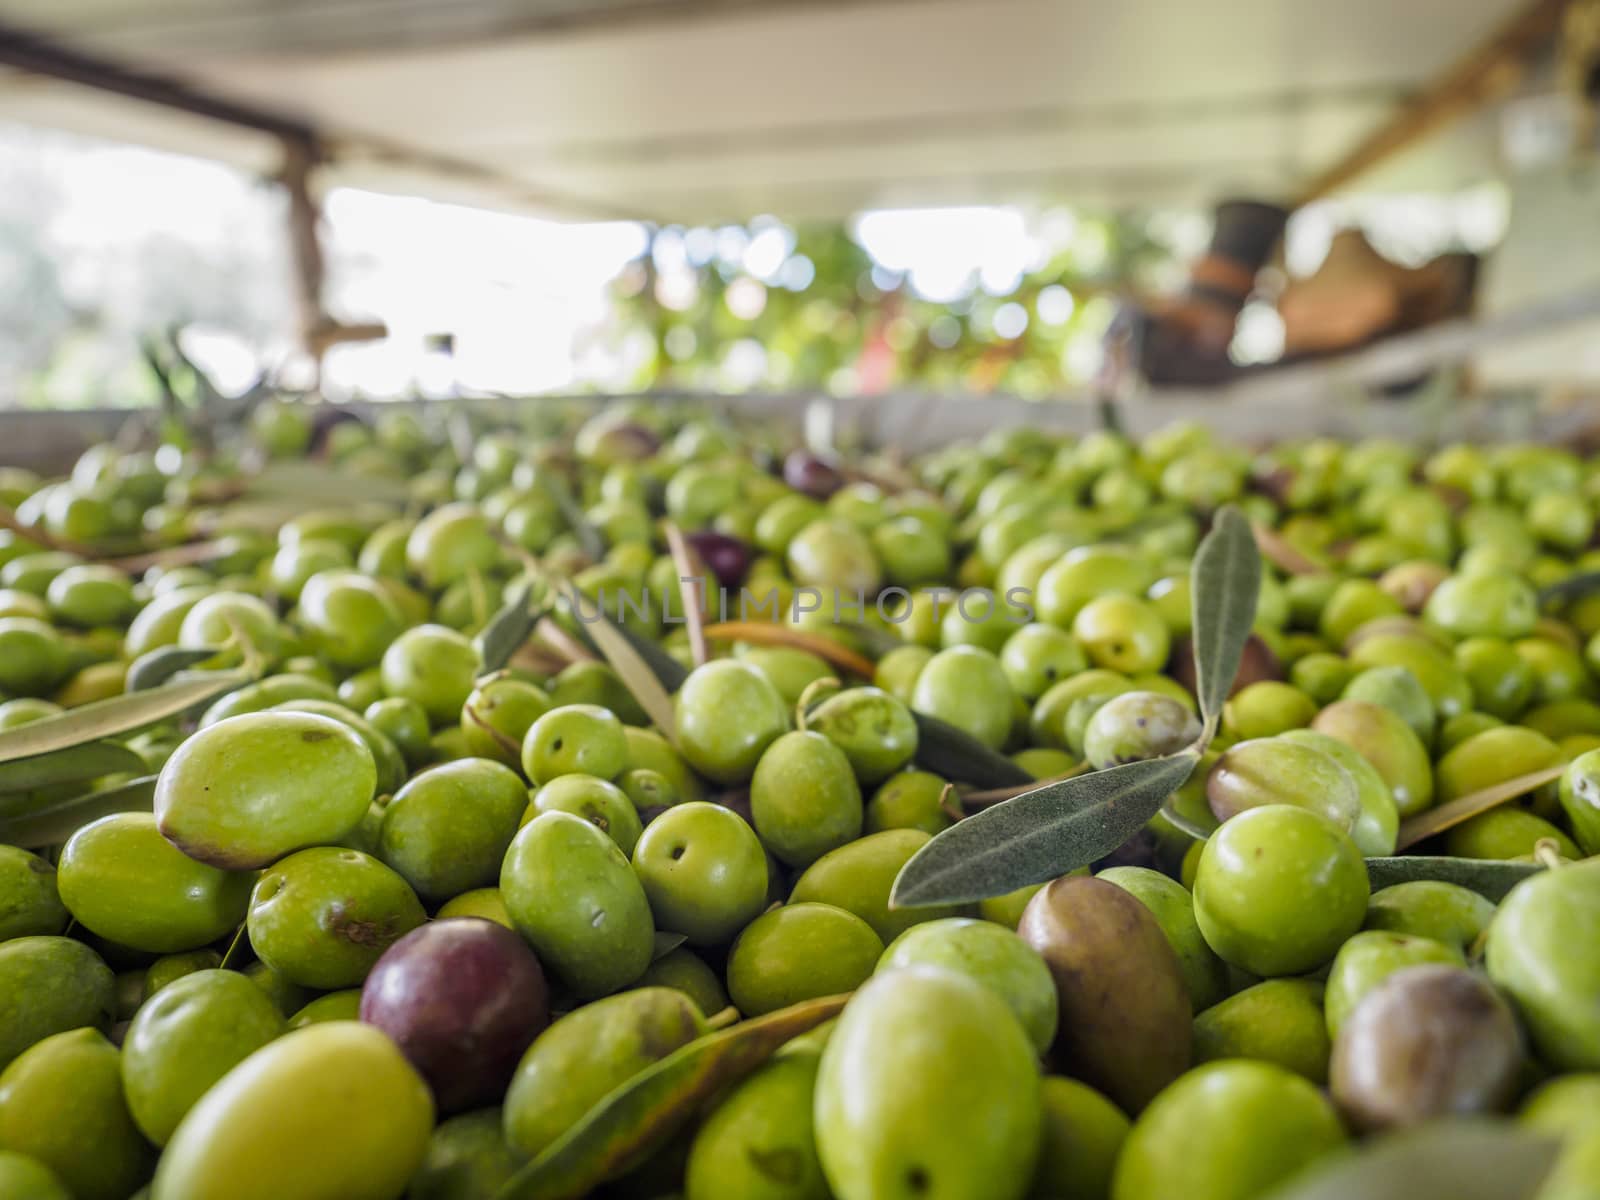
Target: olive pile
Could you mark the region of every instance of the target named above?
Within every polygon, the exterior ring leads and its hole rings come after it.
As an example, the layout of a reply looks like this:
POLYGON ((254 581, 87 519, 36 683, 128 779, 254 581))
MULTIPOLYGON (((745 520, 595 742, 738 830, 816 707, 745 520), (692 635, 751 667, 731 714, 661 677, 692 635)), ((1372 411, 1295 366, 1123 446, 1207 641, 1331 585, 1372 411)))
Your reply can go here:
MULTIPOLYGON (((592 1195, 629 1200, 1265 1200, 1393 1134, 1476 1115, 1562 1139, 1546 1200, 1600 1195, 1600 858, 1600 713, 1600 589, 1590 590, 1600 464, 1554 448, 1292 443, 1252 456, 1185 426, 1143 439, 1006 432, 914 462, 817 457, 692 411, 639 406, 545 411, 461 442, 406 411, 319 431, 327 473, 400 499, 310 507, 268 531, 236 494, 251 474, 228 457, 90 449, 64 481, 0 470, 0 497, 23 532, 0 531, 0 738, 123 694, 179 650, 186 680, 238 670, 240 685, 176 718, 60 753, 113 754, 102 778, 0 794, 0 1197, 13 1200, 443 1200, 592 1195), (1041 781, 1176 753, 1199 739, 1189 565, 1211 513, 1232 502, 1255 522, 1269 561, 1232 698, 1196 772, 1140 834, 1096 866, 975 903, 896 908, 889 895, 904 864, 964 815, 1005 798, 960 766, 986 753, 1041 781), (692 1095, 624 1092, 657 1064, 847 993, 842 1010, 692 1095), (579 596, 686 670, 667 711, 592 637, 579 596), (535 573, 562 593, 505 665, 485 662, 488 625, 535 573), (561 1191, 545 1164, 574 1162, 597 1118, 668 1132, 561 1191), (92 548, 203 537, 211 549, 132 574, 92 548), (1372 868, 1399 853, 1457 859, 1459 883, 1431 873, 1374 889, 1372 868), (682 529, 707 587, 685 588, 666 534, 682 529), (1469 887, 1482 863, 1527 864, 1512 888, 1469 887), (966 748, 929 744, 926 717, 956 728, 966 748), (699 664, 689 604, 715 629, 699 664), (103 807, 47 836, 38 820, 103 807)), ((296 461, 313 434, 306 408, 262 406, 239 453, 296 461)))

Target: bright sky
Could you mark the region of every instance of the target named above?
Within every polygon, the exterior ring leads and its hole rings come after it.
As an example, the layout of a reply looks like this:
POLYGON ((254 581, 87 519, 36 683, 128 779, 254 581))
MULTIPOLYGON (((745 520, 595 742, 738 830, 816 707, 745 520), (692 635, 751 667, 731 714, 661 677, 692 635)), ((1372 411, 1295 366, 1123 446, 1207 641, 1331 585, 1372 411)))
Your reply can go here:
POLYGON ((583 331, 599 323, 606 313, 606 285, 647 246, 644 228, 630 223, 564 224, 340 188, 329 195, 324 205, 332 257, 329 303, 345 318, 376 316, 388 323, 392 335, 385 343, 345 348, 330 356, 327 367, 330 384, 383 393, 447 388, 452 373, 463 388, 514 392, 559 388, 575 382, 574 346, 583 331), (455 366, 423 351, 429 334, 455 333, 455 366))

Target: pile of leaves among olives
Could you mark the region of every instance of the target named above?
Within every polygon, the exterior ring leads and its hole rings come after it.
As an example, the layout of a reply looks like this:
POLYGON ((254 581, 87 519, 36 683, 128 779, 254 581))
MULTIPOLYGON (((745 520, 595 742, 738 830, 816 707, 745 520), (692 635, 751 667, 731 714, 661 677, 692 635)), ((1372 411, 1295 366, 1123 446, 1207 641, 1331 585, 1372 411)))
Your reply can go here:
POLYGON ((0 1193, 7 1200, 994 1200, 1567 1200, 1600 1196, 1600 857, 1599 462, 1558 448, 1303 441, 1253 455, 1185 426, 1143 439, 1007 431, 908 463, 891 453, 815 454, 686 405, 549 406, 494 416, 391 411, 370 422, 322 423, 306 405, 275 401, 218 446, 93 447, 64 480, 0 470, 0 1193))

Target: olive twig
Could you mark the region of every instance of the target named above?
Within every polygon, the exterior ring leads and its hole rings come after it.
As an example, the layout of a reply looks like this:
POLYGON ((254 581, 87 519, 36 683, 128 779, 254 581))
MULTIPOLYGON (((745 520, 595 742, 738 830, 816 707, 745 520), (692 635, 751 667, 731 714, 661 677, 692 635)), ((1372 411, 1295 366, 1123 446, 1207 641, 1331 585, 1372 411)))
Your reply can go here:
POLYGON ((834 665, 870 681, 875 672, 875 665, 868 659, 831 638, 782 625, 759 621, 726 621, 707 626, 705 633, 708 639, 715 641, 746 641, 763 645, 789 646, 813 653, 834 665))
POLYGON ((822 693, 840 690, 843 685, 837 677, 826 676, 810 682, 803 690, 795 706, 795 724, 797 729, 803 732, 807 729, 807 719, 810 708, 814 707, 822 693))
POLYGON ((504 733, 484 720, 470 703, 463 706, 463 715, 476 726, 484 731, 503 752, 515 759, 520 756, 520 746, 504 733))
POLYGON ((1548 870, 1554 870, 1559 869, 1567 865, 1567 860, 1560 855, 1558 843, 1553 838, 1541 838, 1536 842, 1533 852, 1534 859, 1548 870))
POLYGON ((685 539, 680 529, 672 521, 665 521, 661 527, 677 575, 680 599, 685 611, 685 621, 694 666, 699 666, 708 661, 709 653, 705 631, 705 584, 706 568, 685 539))
POLYGON ((959 822, 965 817, 960 796, 956 791, 955 784, 946 781, 941 791, 938 803, 939 809, 954 822, 959 822))
POLYGON ((1274 530, 1260 522, 1254 522, 1251 527, 1254 538, 1263 556, 1276 567, 1291 575, 1310 575, 1328 572, 1329 568, 1326 564, 1318 562, 1291 544, 1274 530))
POLYGON ((1089 763, 1082 763, 1067 771, 1021 784, 966 793, 961 798, 964 806, 969 808, 993 805, 1056 782, 1074 778, 1089 772, 1089 763))
POLYGON ((219 969, 228 969, 245 937, 246 929, 246 924, 241 922, 219 965, 219 969))
POLYGON ((729 1028, 739 1022, 742 1018, 737 1008, 729 1006, 708 1018, 706 1023, 708 1031, 715 1031, 729 1028))

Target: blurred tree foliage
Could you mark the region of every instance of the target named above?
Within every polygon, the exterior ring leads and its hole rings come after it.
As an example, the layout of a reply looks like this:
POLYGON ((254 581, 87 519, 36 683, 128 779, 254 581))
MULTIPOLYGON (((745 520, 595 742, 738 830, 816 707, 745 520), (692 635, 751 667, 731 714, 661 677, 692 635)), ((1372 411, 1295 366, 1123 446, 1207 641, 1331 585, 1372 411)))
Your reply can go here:
MULTIPOLYGON (((983 288, 975 271, 960 295, 949 301, 925 298, 905 273, 884 269, 842 224, 785 226, 792 248, 777 267, 756 275, 738 253, 675 254, 664 268, 661 254, 646 252, 614 284, 615 316, 604 336, 614 349, 632 345, 636 388, 769 388, 873 392, 894 388, 1009 393, 1043 397, 1086 384, 1098 367, 1100 340, 1115 309, 1118 291, 1130 283, 1160 286, 1173 264, 1172 248, 1151 234, 1149 220, 1133 215, 1102 219, 1079 217, 1070 243, 1053 247, 1041 239, 1040 262, 1001 294, 983 288)), ((653 249, 662 237, 740 248, 759 227, 689 231, 670 226, 652 234, 653 249)))

